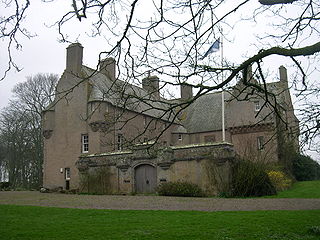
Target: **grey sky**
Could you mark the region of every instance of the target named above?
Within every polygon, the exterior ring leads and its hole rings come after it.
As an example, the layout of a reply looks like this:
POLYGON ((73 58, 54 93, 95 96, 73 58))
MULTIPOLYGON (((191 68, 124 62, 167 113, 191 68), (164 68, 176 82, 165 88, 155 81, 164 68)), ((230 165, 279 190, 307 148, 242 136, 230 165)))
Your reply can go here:
MULTIPOLYGON (((69 43, 58 43, 59 34, 56 26, 48 27, 58 20, 65 13, 67 9, 70 9, 71 1, 57 1, 45 3, 39 1, 32 2, 28 11, 27 18, 24 24, 32 34, 37 35, 31 39, 21 38, 22 50, 14 52, 14 59, 18 65, 22 68, 22 72, 11 71, 8 75, 6 79, 0 82, 0 108, 6 106, 11 95, 11 90, 16 83, 25 81, 25 77, 39 73, 53 73, 62 74, 65 66, 65 49, 69 43)), ((86 36, 90 33, 90 28, 89 21, 84 20, 80 23, 73 19, 64 30, 69 36, 71 41, 78 40, 84 47, 84 64, 94 68, 97 64, 99 52, 105 50, 104 45, 105 43, 102 38, 91 38, 86 36)), ((227 60, 236 62, 242 59, 243 55, 250 55, 250 50, 255 49, 255 46, 250 46, 251 42, 255 37, 254 35, 259 27, 256 23, 249 22, 244 26, 240 26, 228 35, 228 39, 224 40, 224 55, 227 60)), ((0 57, 1 61, 0 70, 1 74, 7 66, 5 42, 0 42, 0 57)), ((270 71, 276 73, 279 65, 285 65, 287 61, 282 61, 277 57, 275 60, 269 59, 270 71)), ((257 6, 257 3, 252 3, 251 8, 257 6)), ((10 11, 10 8, 4 11, 10 11)))

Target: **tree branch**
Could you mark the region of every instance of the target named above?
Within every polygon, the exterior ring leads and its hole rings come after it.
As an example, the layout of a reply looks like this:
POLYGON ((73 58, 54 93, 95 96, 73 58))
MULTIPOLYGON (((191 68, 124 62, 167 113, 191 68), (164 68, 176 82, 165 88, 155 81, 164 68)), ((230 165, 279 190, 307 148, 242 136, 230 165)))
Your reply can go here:
POLYGON ((269 5, 284 4, 292 3, 298 0, 259 0, 259 2, 263 5, 269 5))

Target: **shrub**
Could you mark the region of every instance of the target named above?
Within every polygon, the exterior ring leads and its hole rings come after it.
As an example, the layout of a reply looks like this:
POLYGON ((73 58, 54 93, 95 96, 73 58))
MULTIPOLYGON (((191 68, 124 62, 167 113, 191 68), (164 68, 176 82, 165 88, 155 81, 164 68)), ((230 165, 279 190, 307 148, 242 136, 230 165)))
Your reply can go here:
POLYGON ((111 182, 110 178, 111 174, 109 166, 101 166, 103 167, 98 167, 90 169, 87 171, 81 173, 80 178, 80 187, 78 191, 82 193, 98 194, 111 194, 111 182))
POLYGON ((309 228, 309 232, 316 235, 320 236, 320 226, 313 226, 309 228))
POLYGON ((297 181, 304 181, 315 180, 320 179, 320 166, 316 161, 312 160, 309 156, 305 156, 300 154, 298 154, 294 157, 293 162, 293 174, 297 181))
POLYGON ((268 175, 265 171, 265 167, 262 163, 254 162, 247 160, 242 160, 240 159, 234 164, 233 169, 233 174, 231 194, 234 197, 244 197, 257 196, 274 195, 277 193, 275 188, 269 179, 268 175))
POLYGON ((292 180, 287 177, 283 172, 279 171, 278 171, 273 170, 268 172, 268 176, 271 182, 276 189, 278 191, 282 191, 288 189, 292 184, 292 180))
POLYGON ((10 185, 9 182, 0 182, 0 190, 4 189, 3 190, 9 189, 10 185))
POLYGON ((157 189, 158 194, 164 196, 174 196, 193 197, 201 197, 205 196, 201 188, 197 185, 192 183, 187 182, 183 182, 177 181, 179 182, 168 182, 160 184, 158 188, 157 189))

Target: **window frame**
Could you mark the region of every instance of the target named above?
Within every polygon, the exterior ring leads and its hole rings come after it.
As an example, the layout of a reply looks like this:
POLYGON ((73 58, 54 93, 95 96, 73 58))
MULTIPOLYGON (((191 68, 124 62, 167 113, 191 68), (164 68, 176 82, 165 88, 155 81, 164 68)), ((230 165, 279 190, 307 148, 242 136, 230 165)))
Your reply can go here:
POLYGON ((91 102, 89 104, 89 114, 92 114, 94 111, 94 104, 95 103, 91 102))
POLYGON ((260 151, 264 149, 264 136, 258 136, 257 139, 257 149, 260 151))
POLYGON ((207 143, 212 143, 216 142, 216 136, 212 134, 213 135, 208 135, 204 136, 204 142, 207 143))
POLYGON ((123 134, 118 134, 117 137, 117 151, 122 151, 123 149, 123 134))
POLYGON ((145 116, 143 116, 143 122, 144 126, 147 126, 147 117, 145 116))
POLYGON ((89 135, 87 134, 82 134, 81 137, 81 152, 84 153, 88 153, 89 151, 89 135))
POLYGON ((65 180, 70 180, 71 178, 71 172, 70 168, 65 168, 65 180))
POLYGON ((257 112, 261 110, 261 106, 260 101, 254 101, 254 111, 257 112))

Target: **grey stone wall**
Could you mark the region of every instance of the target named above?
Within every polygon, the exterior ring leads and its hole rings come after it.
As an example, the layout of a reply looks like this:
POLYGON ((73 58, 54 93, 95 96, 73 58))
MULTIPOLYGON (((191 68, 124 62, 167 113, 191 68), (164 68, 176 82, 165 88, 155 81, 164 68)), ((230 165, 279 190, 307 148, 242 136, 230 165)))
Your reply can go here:
POLYGON ((235 152, 232 145, 227 143, 190 145, 175 147, 169 147, 160 149, 150 144, 142 144, 134 146, 131 151, 84 155, 80 157, 76 164, 80 174, 80 192, 89 192, 115 194, 128 194, 136 192, 135 173, 135 168, 144 164, 150 165, 156 168, 157 186, 162 182, 179 181, 185 181, 194 183, 198 185, 209 195, 216 195, 220 192, 227 191, 231 181, 231 166, 235 156, 235 152), (96 183, 90 182, 90 179, 94 179, 96 183), (106 173, 101 173, 104 168, 106 173), (95 186, 92 192, 93 188, 87 185, 95 186), (100 176, 96 173, 100 171, 100 176))

